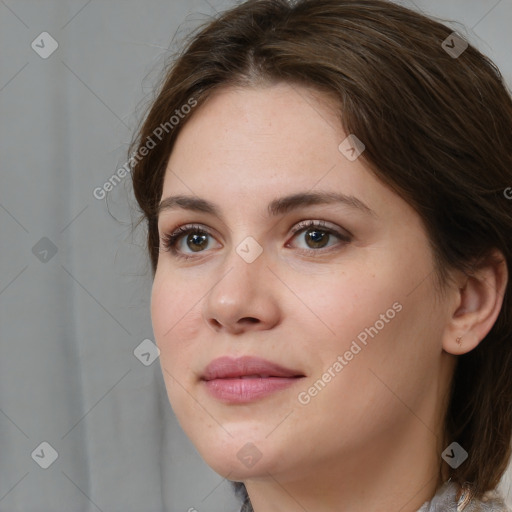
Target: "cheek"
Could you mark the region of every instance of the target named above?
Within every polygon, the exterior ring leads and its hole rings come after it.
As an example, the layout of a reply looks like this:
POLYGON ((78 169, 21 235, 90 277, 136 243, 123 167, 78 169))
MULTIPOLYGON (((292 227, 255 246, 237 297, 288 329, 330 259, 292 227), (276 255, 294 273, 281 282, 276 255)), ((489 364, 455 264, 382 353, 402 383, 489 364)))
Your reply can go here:
MULTIPOLYGON (((398 285, 392 282, 392 275, 384 271, 378 276, 368 271, 368 267, 360 263, 351 265, 345 264, 343 270, 335 269, 328 273, 312 275, 307 278, 291 276, 287 279, 292 285, 294 296, 289 302, 289 308, 285 315, 293 317, 294 321, 302 326, 296 330, 317 338, 316 347, 319 351, 335 352, 347 350, 352 339, 380 319, 380 315, 390 309, 400 294, 398 285)), ((389 316, 396 312, 391 310, 389 316)))
POLYGON ((160 363, 168 397, 171 406, 181 426, 188 432, 195 422, 205 423, 204 413, 194 400, 190 398, 190 386, 193 373, 192 366, 198 355, 198 333, 201 328, 202 317, 201 312, 201 303, 195 293, 173 276, 164 278, 161 274, 155 276, 151 297, 151 316, 155 340, 160 352, 160 363))
POLYGON ((322 300, 327 312, 323 319, 328 321, 336 334, 322 337, 324 342, 317 345, 312 356, 319 359, 314 364, 315 370, 304 389, 308 396, 303 395, 304 401, 309 400, 303 411, 310 422, 312 418, 322 418, 326 410, 330 410, 331 424, 336 425, 344 424, 348 432, 359 432, 363 438, 363 429, 369 436, 379 423, 382 428, 390 428, 408 419, 413 411, 419 410, 428 393, 439 355, 439 327, 426 312, 425 304, 432 303, 433 290, 430 281, 426 282, 412 294, 406 278, 394 279, 384 282, 374 281, 372 286, 359 287, 358 292, 324 294, 322 300), (329 303, 335 303, 339 307, 329 308, 329 303), (335 376, 328 374, 329 368, 335 376))
MULTIPOLYGON (((194 311, 198 309, 195 305, 201 296, 200 291, 195 292, 188 281, 184 283, 178 274, 167 272, 163 268, 159 273, 158 269, 153 282, 151 297, 151 318, 155 331, 155 336, 164 337, 168 337, 184 328, 182 327, 187 324, 189 316, 193 316, 194 311)), ((194 325, 192 322, 189 327, 194 325)))
POLYGON ((200 292, 196 292, 177 278, 161 274, 156 276, 153 285, 151 297, 151 319, 156 343, 160 350, 161 364, 177 377, 184 374, 190 367, 191 359, 198 339, 198 335, 202 327, 203 318, 201 312, 200 292), (174 355, 179 354, 179 358, 174 355))
MULTIPOLYGON (((406 375, 413 375, 410 381, 422 385, 438 354, 439 324, 427 311, 424 304, 432 304, 434 293, 431 279, 426 279, 418 286, 418 280, 428 274, 430 262, 425 256, 412 258, 406 254, 393 254, 393 258, 380 258, 380 264, 354 263, 350 270, 332 274, 328 280, 325 276, 317 276, 313 279, 295 281, 294 292, 302 300, 294 314, 298 334, 302 333, 303 352, 308 354, 308 361, 311 365, 311 383, 322 377, 322 372, 332 367, 340 355, 344 358, 343 369, 331 370, 339 377, 332 379, 333 384, 327 384, 332 391, 339 386, 351 388, 350 396, 368 399, 377 403, 383 394, 391 393, 378 378, 381 374, 384 381, 402 388, 413 399, 418 389, 407 389, 406 375)), ((346 392, 339 393, 348 399, 346 392)))

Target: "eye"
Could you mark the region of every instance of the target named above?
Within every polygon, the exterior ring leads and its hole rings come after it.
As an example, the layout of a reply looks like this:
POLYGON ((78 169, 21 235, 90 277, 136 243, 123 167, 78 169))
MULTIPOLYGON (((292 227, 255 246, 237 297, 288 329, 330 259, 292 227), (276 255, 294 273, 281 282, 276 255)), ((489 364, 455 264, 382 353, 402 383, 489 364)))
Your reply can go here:
MULTIPOLYGON (((198 254, 212 248, 212 241, 215 238, 206 229, 199 225, 185 225, 178 228, 171 233, 162 235, 161 238, 162 250, 171 252, 175 257, 184 259, 195 258, 194 253, 198 254)), ((292 230, 293 238, 300 238, 298 235, 303 232, 303 239, 307 247, 299 247, 300 251, 311 253, 320 252, 320 250, 337 244, 330 243, 334 238, 343 243, 348 243, 352 240, 352 236, 333 227, 328 227, 324 221, 316 221, 308 220, 297 224, 292 230)), ((287 243, 287 247, 291 246, 287 243)))
POLYGON ((302 239, 307 246, 300 249, 309 252, 318 252, 318 249, 329 247, 334 244, 329 244, 333 237, 345 243, 351 242, 351 236, 332 227, 327 227, 325 221, 303 221, 293 228, 294 238, 301 238, 298 235, 302 233, 302 239))
POLYGON ((204 252, 207 249, 211 248, 210 245, 211 239, 213 238, 211 234, 199 225, 186 225, 180 227, 171 233, 162 235, 161 240, 164 251, 169 251, 176 256, 187 259, 194 256, 187 256, 187 254, 204 252), (190 249, 189 253, 186 249, 190 249))

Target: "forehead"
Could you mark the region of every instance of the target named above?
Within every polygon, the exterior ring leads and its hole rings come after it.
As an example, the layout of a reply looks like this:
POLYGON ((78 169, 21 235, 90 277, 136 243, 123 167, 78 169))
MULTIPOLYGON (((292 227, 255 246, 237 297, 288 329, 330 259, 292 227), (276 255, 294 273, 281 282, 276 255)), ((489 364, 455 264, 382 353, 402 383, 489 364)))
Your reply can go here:
POLYGON ((167 166, 161 200, 173 196, 195 196, 217 205, 227 216, 237 212, 237 218, 246 212, 266 219, 269 206, 275 199, 308 192, 331 192, 356 198, 373 210, 379 217, 386 208, 390 217, 403 218, 404 212, 411 213, 411 208, 397 195, 378 180, 368 169, 363 159, 348 160, 338 148, 347 137, 341 126, 339 109, 329 97, 323 97, 319 92, 294 85, 280 83, 273 86, 219 89, 203 104, 195 110, 178 135, 167 166))
POLYGON ((326 173, 335 165, 342 163, 338 146, 345 136, 340 125, 337 109, 317 92, 293 85, 281 83, 266 87, 224 88, 215 91, 202 106, 195 110, 179 133, 168 163, 166 181, 177 182, 173 172, 179 174, 186 170, 187 180, 194 182, 201 181, 208 177, 208 181, 219 180, 248 185, 258 178, 276 181, 289 178, 304 181, 304 186, 313 186, 314 180, 326 173))

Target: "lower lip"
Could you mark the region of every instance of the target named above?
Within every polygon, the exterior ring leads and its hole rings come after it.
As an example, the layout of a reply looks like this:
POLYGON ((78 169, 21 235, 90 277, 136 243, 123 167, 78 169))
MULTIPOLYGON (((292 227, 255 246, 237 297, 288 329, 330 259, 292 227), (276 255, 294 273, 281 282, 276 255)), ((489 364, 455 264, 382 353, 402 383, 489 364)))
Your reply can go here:
POLYGON ((246 403, 260 399, 278 391, 286 389, 296 383, 301 377, 293 378, 267 377, 269 378, 249 378, 243 379, 239 378, 217 379, 204 382, 209 393, 219 400, 230 403, 246 403))

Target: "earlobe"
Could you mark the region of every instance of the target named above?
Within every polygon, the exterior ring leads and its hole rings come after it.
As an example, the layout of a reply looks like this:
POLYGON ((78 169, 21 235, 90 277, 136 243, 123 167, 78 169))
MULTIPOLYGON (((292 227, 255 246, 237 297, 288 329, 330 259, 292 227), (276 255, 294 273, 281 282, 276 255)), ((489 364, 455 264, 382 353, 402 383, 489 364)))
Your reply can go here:
POLYGON ((454 355, 461 355, 470 351, 474 349, 479 344, 481 340, 473 336, 467 335, 460 336, 450 339, 445 339, 443 342, 443 348, 445 351, 454 355))
POLYGON ((508 279, 508 273, 506 263, 502 253, 496 250, 486 262, 470 275, 466 275, 464 285, 455 292, 455 299, 451 318, 446 326, 443 336, 443 348, 446 352, 456 355, 460 355, 471 351, 482 341, 492 328, 497 319, 501 309, 508 279))

